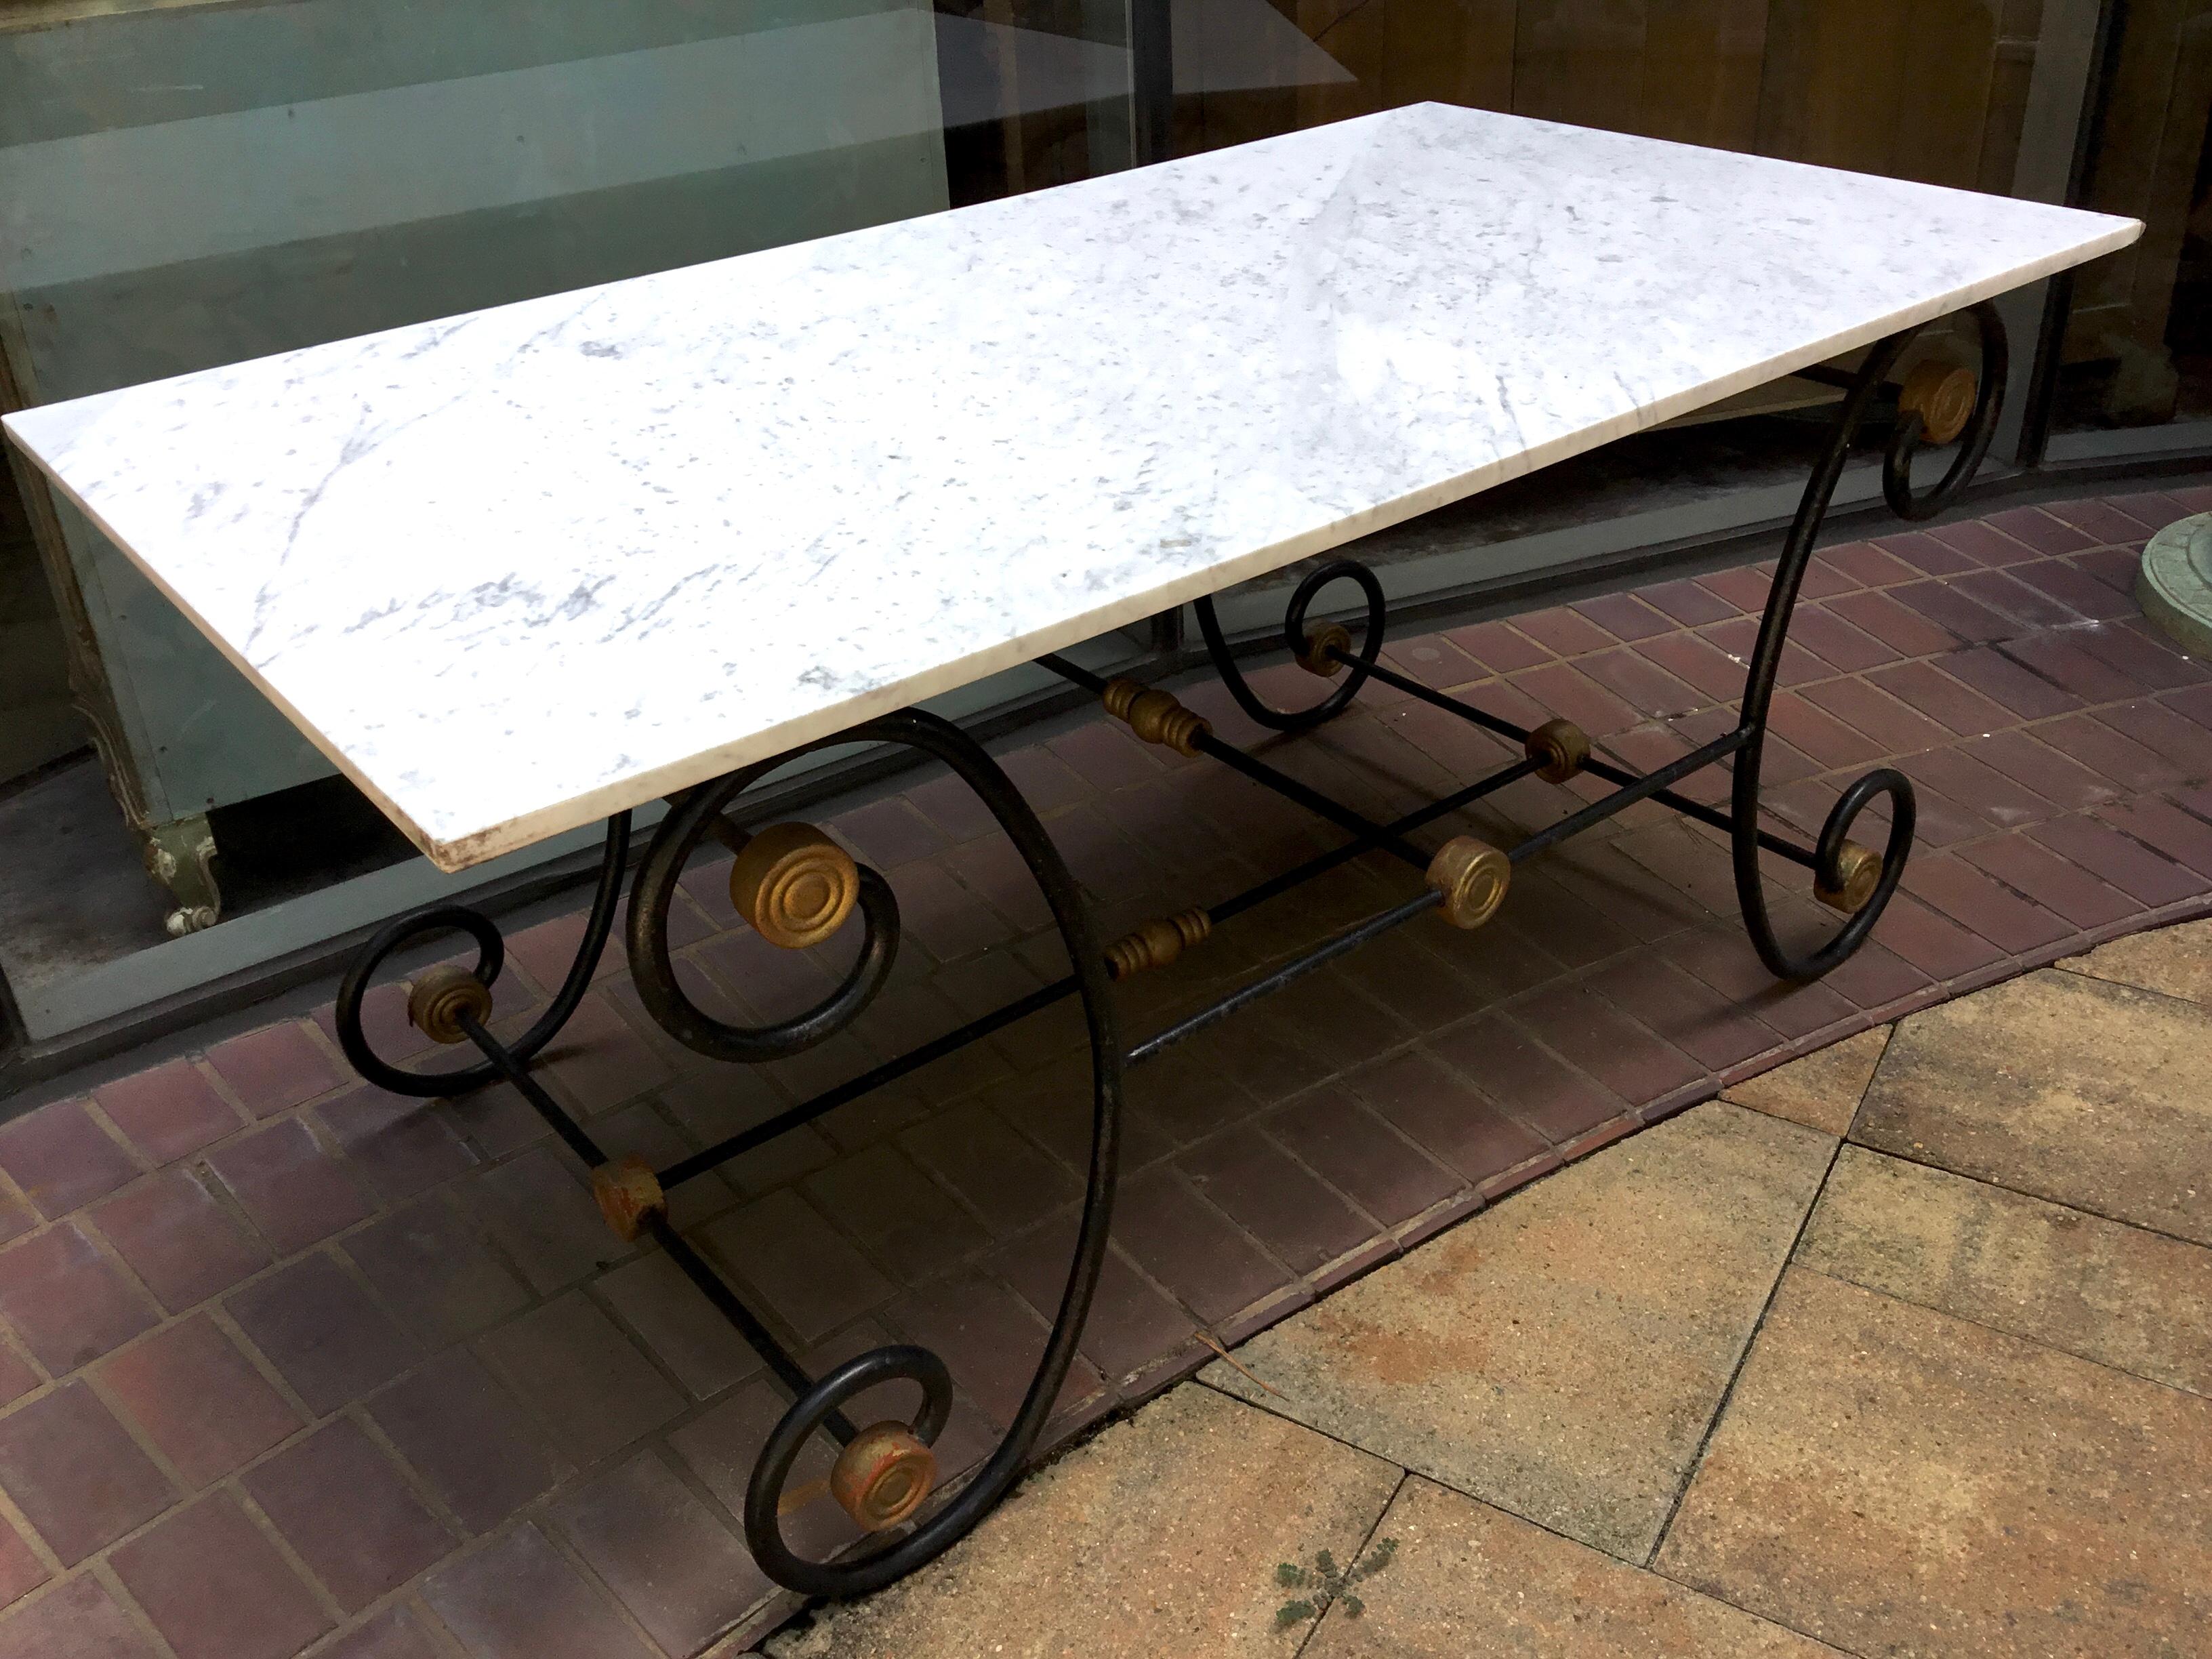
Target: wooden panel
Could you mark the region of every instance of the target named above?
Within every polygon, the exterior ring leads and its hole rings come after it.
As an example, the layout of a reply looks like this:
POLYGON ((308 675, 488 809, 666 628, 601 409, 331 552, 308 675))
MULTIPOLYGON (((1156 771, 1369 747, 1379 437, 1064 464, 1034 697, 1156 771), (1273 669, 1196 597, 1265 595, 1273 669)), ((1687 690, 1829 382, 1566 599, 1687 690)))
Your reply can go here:
POLYGON ((1256 31, 1252 26, 1253 13, 1266 3, 1294 23, 1294 0, 1175 0, 1178 9, 1197 23, 1195 30, 1177 32, 1176 48, 1179 57, 1195 40, 1195 51, 1207 64, 1241 65, 1251 71, 1250 79, 1265 83, 1206 92, 1202 96, 1203 148, 1213 149, 1279 135, 1301 125, 1296 36, 1290 28, 1256 31))
POLYGON ((1295 0, 1295 19, 1308 36, 1355 78, 1352 82, 1298 88, 1296 120, 1303 127, 1375 112, 1386 106, 1385 92, 1390 42, 1386 14, 1391 0, 1295 0))
POLYGON ((1646 0, 1522 0, 1515 42, 1514 113, 1615 131, 1635 131, 1641 121, 1646 0))
POLYGON ((1650 6, 1646 21, 1639 131, 1650 137, 1741 150, 1750 150, 1756 142, 1759 94, 1767 35, 1768 0, 1675 0, 1650 6))
POLYGON ((2177 32, 2172 88, 2143 213, 2148 227, 2140 244, 2130 309, 2135 338, 2162 355, 2199 170, 2205 154, 2209 113, 2212 113, 2212 9, 2184 23, 2177 32))
POLYGON ((1510 111, 1513 93, 1517 0, 1379 0, 1385 11, 1385 97, 1394 105, 1431 100, 1500 111, 1510 111))
POLYGON ((1353 12, 1381 4, 1382 0, 1294 0, 1296 19, 1311 40, 1318 40, 1353 12))
POLYGON ((2035 43, 2031 40, 2000 40, 1995 56, 1976 187, 1987 192, 2011 194, 2014 187, 2035 61, 2035 43))
POLYGON ((1999 20, 1998 0, 1777 0, 1771 10, 1757 146, 1760 152, 1820 164, 1972 188, 1980 179, 1999 20))
POLYGON ((1081 0, 984 0, 975 15, 993 27, 986 50, 1006 113, 1000 118, 1005 188, 1010 194, 1050 186, 1088 176, 1091 170, 1087 111, 1083 106, 1027 107, 1035 101, 1024 94, 1024 82, 1044 72, 1040 63, 1058 52, 1062 38, 1079 36, 1081 0))
POLYGON ((1767 9, 1766 0, 1522 0, 1516 34, 1513 106, 1518 113, 1722 147, 1748 149, 1755 139, 1767 9))
POLYGON ((1887 173, 1902 178, 1968 189, 1978 182, 1998 27, 1996 0, 1917 0, 1912 9, 1912 27, 1897 66, 1902 120, 1893 137, 1887 173))
POLYGON ((1873 172, 1886 171, 1900 119, 1900 87, 1894 68, 1905 49, 1917 7, 1912 0, 1775 0, 1770 15, 1767 62, 1761 93, 1757 146, 1760 153, 1820 164, 1873 172))

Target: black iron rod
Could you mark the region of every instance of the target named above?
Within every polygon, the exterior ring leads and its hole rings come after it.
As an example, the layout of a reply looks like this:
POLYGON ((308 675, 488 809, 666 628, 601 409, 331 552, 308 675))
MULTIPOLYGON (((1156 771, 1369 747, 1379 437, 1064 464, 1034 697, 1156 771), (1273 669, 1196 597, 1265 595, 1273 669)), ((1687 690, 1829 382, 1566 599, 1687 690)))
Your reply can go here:
MULTIPOLYGON (((1199 751, 1226 765, 1364 840, 1369 846, 1390 854, 1418 869, 1426 870, 1431 857, 1386 828, 1335 802, 1277 769, 1212 736, 1210 732, 1201 732, 1194 741, 1199 751)), ((1094 694, 1103 694, 1107 680, 1054 653, 1038 657, 1037 662, 1094 694)))
MULTIPOLYGON (((1438 708, 1516 741, 1524 741, 1529 733, 1515 724, 1377 664, 1369 667, 1370 676, 1438 708)), ((1679 812, 1731 833, 1735 823, 1729 814, 1666 788, 1648 796, 1679 812)), ((1762 848, 1809 869, 1817 866, 1814 851, 1762 829, 1757 832, 1762 848)), ((1583 769, 1618 786, 1636 783, 1643 775, 1613 765, 1593 755, 1583 769)), ((1346 663, 1355 659, 1334 647, 1330 654, 1346 663)))
MULTIPOLYGON (((1387 825, 1376 824, 1206 734, 1200 739, 1200 749, 1346 829, 1356 839, 1206 908, 1208 918, 1218 925, 1370 850, 1387 851, 1425 871, 1430 858, 1401 837, 1540 769, 1542 762, 1528 757, 1387 825)), ((673 1188, 1066 998, 1077 985, 1068 975, 670 1165, 657 1176, 665 1188, 673 1188)), ((1383 912, 1161 1032, 1128 1052, 1127 1063, 1138 1064, 1440 902, 1440 896, 1431 890, 1383 912)), ((1523 841, 1508 854, 1517 862, 1603 820, 1638 799, 1670 795, 1666 785, 1735 750, 1747 736, 1739 728, 1655 773, 1640 777, 1593 760, 1589 769, 1623 786, 1616 793, 1523 841)), ((1370 671, 1386 682, 1518 740, 1528 733, 1502 720, 1377 666, 1370 671)), ((1055 654, 1037 660, 1093 694, 1103 691, 1106 681, 1055 654)), ((1782 842, 1776 849, 1809 863, 1812 856, 1782 842)), ((1711 811, 1683 799, 1680 805, 1703 817, 1711 811)))
MULTIPOLYGON (((764 1359, 782 1386, 795 1399, 812 1389, 815 1382, 736 1295, 719 1273, 685 1241, 663 1212, 653 1212, 646 1220, 653 1238, 706 1297, 764 1359)), ((849 1444, 858 1431, 842 1411, 834 1408, 823 1418, 823 1425, 842 1444, 849 1444)))
MULTIPOLYGON (((851 1079, 676 1162, 656 1175, 664 1188, 672 1188, 713 1170, 726 1162, 1036 1012, 1073 994, 1077 983, 1072 975, 1062 978, 886 1061, 851 1079)), ((1322 854, 1206 908, 1209 920, 1218 925, 1372 849, 1364 837, 1322 854)), ((1534 770, 1539 763, 1523 760, 1392 823, 1387 829, 1399 834, 1425 825, 1534 770)))
POLYGON ((1848 391, 1856 384, 1858 371, 1832 368, 1824 364, 1812 364, 1791 371, 1796 377, 1848 391))
POLYGON ((1146 1039, 1128 1052, 1126 1063, 1133 1066, 1157 1056, 1170 1047, 1204 1030, 1251 1003, 1305 976, 1368 941, 1443 902, 1443 894, 1429 889, 1419 895, 1360 923, 1293 961, 1146 1039))
POLYGON ((1058 653, 1046 653, 1035 659, 1037 664, 1060 675, 1081 689, 1095 696, 1102 695, 1108 682, 1106 678, 1094 673, 1058 653))
POLYGON ((467 1011, 459 1012, 456 1024, 506 1080, 513 1084, 548 1126, 588 1169, 596 1169, 608 1162, 606 1156, 587 1133, 554 1100, 530 1074, 525 1063, 512 1054, 467 1011))
MULTIPOLYGON (((1516 742, 1523 742, 1529 734, 1526 728, 1435 690, 1424 683, 1378 664, 1370 665, 1368 671, 1370 677, 1516 742)), ((1340 662, 1350 664, 1357 659, 1334 646, 1328 647, 1331 655, 1340 662)))
MULTIPOLYGON (((1711 805, 1681 795, 1670 789, 1662 789, 1650 797, 1677 811, 1723 830, 1733 831, 1733 822, 1728 814, 1711 805)), ((1817 859, 1814 850, 1799 845, 1762 828, 1756 832, 1761 848, 1807 868, 1817 868, 1817 859)), ((1635 782, 1639 775, 1592 757, 1583 769, 1613 783, 1625 785, 1635 782)))
POLYGON ((1576 835, 1640 800, 1657 794, 1669 784, 1737 750, 1750 739, 1750 728, 1740 726, 1654 772, 1642 775, 1611 794, 1530 836, 1509 851, 1508 856, 1516 864, 1576 835))
POLYGON ((1204 732, 1194 740, 1198 750, 1364 840, 1369 848, 1389 854, 1419 870, 1426 871, 1431 856, 1382 826, 1226 743, 1204 732))
POLYGON ((669 1166, 656 1176, 664 1188, 672 1188, 709 1171, 726 1162, 891 1082, 1074 993, 1077 982, 1072 975, 1037 989, 995 1011, 955 1029, 669 1166))
MULTIPOLYGON (((653 1237, 694 1283, 759 1353, 794 1397, 812 1388, 813 1381, 702 1258, 699 1257, 659 1211, 646 1218, 653 1237)), ((523 1064, 465 1010, 456 1020, 463 1031, 587 1169, 597 1170, 610 1161, 592 1137, 541 1086, 523 1064)), ((842 1443, 849 1443, 857 1431, 840 1413, 824 1419, 825 1425, 842 1443)))
MULTIPOLYGON (((1065 997, 1074 989, 1072 976, 1049 984, 993 1013, 963 1025, 736 1135, 671 1165, 657 1176, 665 1188, 672 1188, 779 1135, 1065 997)), ((1138 1064, 1252 1002, 1289 984, 1442 901, 1440 893, 1429 890, 1359 925, 1143 1042, 1127 1054, 1126 1064, 1138 1064)))
MULTIPOLYGON (((1208 915, 1216 924, 1237 915, 1276 896, 1374 849, 1371 844, 1362 838, 1316 857, 1209 908, 1208 915)), ((1394 822, 1388 827, 1394 834, 1402 834, 1424 826, 1539 769, 1542 762, 1524 759, 1394 822)))

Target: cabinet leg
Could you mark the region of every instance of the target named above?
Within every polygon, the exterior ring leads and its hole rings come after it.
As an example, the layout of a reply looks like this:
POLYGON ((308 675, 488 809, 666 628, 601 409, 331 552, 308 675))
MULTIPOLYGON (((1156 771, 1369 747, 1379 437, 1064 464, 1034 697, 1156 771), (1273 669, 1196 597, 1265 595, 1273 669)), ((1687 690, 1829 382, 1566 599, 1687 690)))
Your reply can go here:
POLYGON ((217 849, 207 817, 197 816, 152 825, 142 831, 142 850, 148 874, 167 889, 177 902, 165 921, 167 933, 176 937, 212 927, 222 916, 222 897, 213 868, 217 849))

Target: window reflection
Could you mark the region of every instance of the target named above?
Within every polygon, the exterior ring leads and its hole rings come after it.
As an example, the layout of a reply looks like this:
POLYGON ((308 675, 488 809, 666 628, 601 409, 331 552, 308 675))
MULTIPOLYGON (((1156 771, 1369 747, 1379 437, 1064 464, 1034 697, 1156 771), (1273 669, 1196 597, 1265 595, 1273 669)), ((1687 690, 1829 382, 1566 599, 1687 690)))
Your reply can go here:
POLYGON ((1191 151, 1430 98, 1576 124, 1966 187, 2009 191, 2037 46, 2040 7, 1986 0, 1176 0, 1177 146, 1191 151), (1218 76, 1216 62, 1234 57, 1242 76, 1218 76), (1274 68, 1269 80, 1250 73, 1261 58, 1274 68))
POLYGON ((2063 340, 2057 423, 2067 428, 2123 427, 2212 418, 2212 149, 2207 143, 2208 112, 2212 112, 2212 0, 2166 0, 2166 3, 2130 5, 2120 13, 2092 138, 2084 205, 2143 218, 2147 232, 2138 243, 2079 272, 2063 340))

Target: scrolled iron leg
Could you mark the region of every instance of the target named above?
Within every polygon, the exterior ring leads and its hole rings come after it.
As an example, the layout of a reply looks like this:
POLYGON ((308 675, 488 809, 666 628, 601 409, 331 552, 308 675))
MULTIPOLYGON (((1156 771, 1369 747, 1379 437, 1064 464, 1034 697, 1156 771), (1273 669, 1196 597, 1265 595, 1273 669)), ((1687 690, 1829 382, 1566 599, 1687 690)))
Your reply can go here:
MULTIPOLYGON (((872 743, 913 748, 949 766, 989 809, 1038 883, 1071 957, 1071 989, 1083 1006, 1093 1061, 1092 1147, 1077 1244, 1057 1313, 1030 1387, 1005 1437, 960 1492, 933 1513, 925 1509, 939 1476, 931 1447, 950 1416, 951 1383, 941 1358, 908 1345, 872 1350, 816 1381, 798 1373, 738 1302, 675 1234, 637 1173, 605 1175, 601 1200, 612 1221, 641 1208, 653 1234, 774 1365, 795 1399, 769 1437, 749 1479, 744 1517, 747 1542, 763 1572, 801 1593, 842 1598, 879 1589, 940 1553, 967 1534, 1010 1488, 1036 1443, 1074 1358, 1103 1263, 1118 1164, 1122 1055, 1111 1001, 1109 963, 1078 886, 1027 803, 981 746, 945 720, 910 709, 867 723, 820 744, 872 743), (786 1486, 800 1451, 816 1432, 827 1432, 842 1446, 830 1483, 833 1497, 881 1546, 854 1559, 812 1562, 793 1552, 780 1529, 786 1486), (865 1389, 895 1378, 918 1383, 923 1400, 913 1420, 854 1427, 842 1407, 865 1389)), ((884 984, 899 940, 898 911, 888 884, 804 826, 783 825, 744 838, 723 814, 749 785, 791 757, 781 757, 690 792, 661 823, 641 865, 630 901, 628 943, 634 976, 649 1013, 681 1042, 720 1059, 774 1060, 827 1040, 856 1019, 884 984), (796 948, 824 937, 856 907, 866 928, 858 959, 841 987, 815 1008, 772 1027, 737 1027, 700 1011, 676 981, 665 924, 677 880, 691 853, 708 835, 737 843, 732 900, 763 938, 796 948)), ((663 1174, 672 1183, 708 1166, 712 1152, 663 1174)), ((1147 706, 1147 717, 1172 723, 1171 712, 1147 706)))
MULTIPOLYGON (((906 1379, 920 1385, 924 1397, 913 1423, 882 1422, 855 1432, 840 1451, 830 1476, 830 1493, 864 1532, 880 1534, 908 1522, 927 1502, 939 1475, 932 1448, 949 1420, 953 1399, 950 1375, 941 1358, 926 1348, 903 1344, 866 1352, 830 1371, 800 1396, 772 1429, 749 1480, 743 1520, 748 1544, 763 1573, 788 1587, 828 1595, 857 1594, 836 1578, 882 1557, 842 1565, 811 1562, 793 1552, 781 1536, 781 1499, 793 1467, 807 1443, 849 1400, 883 1382, 906 1379)), ((956 1533, 938 1547, 957 1541, 956 1533)))
MULTIPOLYGON (((1744 923, 1761 960, 1776 976, 1796 981, 1819 978, 1845 961, 1865 940, 1899 885, 1911 849, 1917 817, 1911 781, 1893 769, 1877 769, 1852 781, 1830 810, 1814 851, 1813 870, 1815 896, 1849 917, 1842 928, 1819 948, 1800 956, 1784 948, 1775 933, 1765 901, 1760 862, 1760 775, 1764 740, 1783 649, 1804 574, 1855 437, 1877 393, 1920 330, 1916 327, 1891 337, 1873 348, 1848 392, 1825 452, 1814 468, 1784 543, 1746 684, 1732 787, 1731 825, 1734 875, 1744 923), (1850 839, 1848 832, 1864 809, 1881 795, 1892 802, 1888 834, 1881 853, 1850 839)), ((1983 303, 1969 312, 1981 339, 1981 364, 1969 392, 1961 367, 1925 364, 1908 378, 1899 398, 1900 416, 1882 461, 1887 503, 1901 517, 1919 520, 1943 510, 1971 478, 1990 448, 2005 391, 2009 359, 2003 325, 1994 307, 1983 303), (1924 441, 1956 441, 1960 451, 1941 480, 1924 495, 1915 495, 1911 482, 1911 460, 1924 441)))

